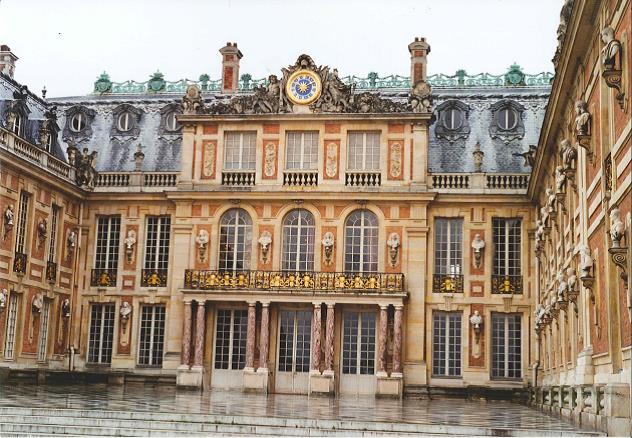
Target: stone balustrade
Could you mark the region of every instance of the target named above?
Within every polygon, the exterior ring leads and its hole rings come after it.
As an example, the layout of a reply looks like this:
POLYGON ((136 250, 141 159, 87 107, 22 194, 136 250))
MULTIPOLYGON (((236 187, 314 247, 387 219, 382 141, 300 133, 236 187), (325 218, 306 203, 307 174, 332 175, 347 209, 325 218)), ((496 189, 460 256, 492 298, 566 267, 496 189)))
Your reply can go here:
POLYGON ((381 186, 381 173, 378 171, 347 171, 345 175, 345 185, 348 186, 358 187, 359 186, 381 186))
POLYGON ((248 171, 232 170, 230 171, 222 171, 222 185, 229 186, 255 186, 255 171, 248 171))
POLYGON ((175 188, 177 182, 178 172, 99 172, 95 182, 95 192, 108 191, 160 191, 166 188, 175 188))
POLYGON ((283 185, 288 186, 318 186, 318 171, 285 171, 283 174, 283 185))
POLYGON ((0 127, 0 148, 11 154, 19 157, 47 171, 55 176, 74 183, 75 175, 75 169, 67 163, 55 157, 45 150, 19 137, 10 131, 0 127))
POLYGON ((508 174, 496 173, 492 174, 482 173, 432 173, 430 176, 430 184, 431 189, 441 192, 456 192, 466 190, 471 190, 472 192, 487 193, 509 192, 525 194, 529 183, 529 174, 508 174))

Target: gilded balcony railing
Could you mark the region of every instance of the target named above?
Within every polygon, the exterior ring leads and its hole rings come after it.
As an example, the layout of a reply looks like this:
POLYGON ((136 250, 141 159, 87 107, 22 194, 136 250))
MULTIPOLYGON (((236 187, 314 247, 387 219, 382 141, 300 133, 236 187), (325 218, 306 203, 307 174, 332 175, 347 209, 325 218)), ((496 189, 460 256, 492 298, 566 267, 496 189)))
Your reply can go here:
POLYGON ((13 272, 15 272, 19 274, 26 274, 27 255, 23 253, 15 252, 15 256, 13 264, 13 272))
POLYGON ((90 285, 94 287, 111 287, 116 286, 117 278, 117 269, 92 269, 91 274, 91 280, 90 285))
POLYGON ((184 288, 189 289, 216 290, 234 289, 239 290, 288 290, 322 292, 352 292, 395 293, 404 291, 404 275, 400 273, 391 273, 309 272, 263 271, 223 271, 201 270, 185 270, 184 288))
POLYGON ((168 269, 143 269, 141 272, 141 287, 165 287, 167 284, 168 269))
POLYGON ((522 276, 518 275, 492 275, 492 294, 523 294, 523 287, 522 276))
POLYGON ((433 293, 463 293, 463 275, 451 274, 433 274, 433 293))

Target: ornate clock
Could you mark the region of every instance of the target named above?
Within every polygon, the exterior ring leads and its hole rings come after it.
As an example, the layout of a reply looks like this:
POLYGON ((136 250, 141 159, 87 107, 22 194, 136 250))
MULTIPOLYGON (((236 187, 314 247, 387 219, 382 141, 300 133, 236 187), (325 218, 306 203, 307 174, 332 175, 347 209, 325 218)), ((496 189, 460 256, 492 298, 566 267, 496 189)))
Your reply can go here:
POLYGON ((310 70, 303 69, 295 72, 290 76, 286 84, 286 94, 293 103, 301 105, 307 105, 319 98, 322 89, 321 80, 318 74, 310 70))

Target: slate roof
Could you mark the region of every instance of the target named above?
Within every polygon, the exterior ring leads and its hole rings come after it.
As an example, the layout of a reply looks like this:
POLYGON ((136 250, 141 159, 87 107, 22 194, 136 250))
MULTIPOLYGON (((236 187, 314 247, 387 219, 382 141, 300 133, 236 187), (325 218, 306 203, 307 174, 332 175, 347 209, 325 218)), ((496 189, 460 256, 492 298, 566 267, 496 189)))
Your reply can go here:
MULTIPOLYGON (((56 147, 54 154, 65 158, 63 151, 70 136, 74 137, 80 150, 84 147, 98 151, 96 169, 102 172, 133 171, 134 167, 133 156, 140 142, 145 157, 142 170, 147 172, 158 171, 176 171, 180 170, 181 150, 181 133, 168 133, 161 122, 168 106, 179 102, 181 95, 172 93, 145 93, 141 94, 97 94, 49 99, 48 103, 58 106, 59 142, 63 148, 56 147), (123 136, 113 128, 115 121, 114 111, 122 104, 130 105, 141 112, 137 131, 123 136), (77 136, 68 130, 69 116, 78 105, 93 111, 94 116, 87 136, 77 136)), ((537 143, 548 97, 550 86, 475 86, 439 87, 434 89, 434 103, 436 108, 449 101, 459 101, 467 106, 469 113, 467 120, 470 131, 465 138, 461 138, 453 142, 437 136, 437 127, 440 123, 440 114, 435 112, 436 118, 429 131, 429 172, 474 172, 474 162, 472 155, 477 143, 484 154, 482 172, 530 173, 531 169, 524 166, 524 158, 512 155, 527 151, 529 146, 537 143), (524 135, 508 142, 492 138, 489 127, 494 124, 492 106, 502 100, 514 101, 522 110, 520 115, 524 129, 524 135)), ((43 118, 45 102, 35 96, 29 99, 29 105, 32 109, 29 131, 30 140, 37 140, 37 130, 43 118)), ((5 76, 0 76, 0 120, 4 120, 4 109, 14 90, 19 85, 5 76)), ((407 89, 377 89, 379 95, 404 102, 407 97, 407 89)), ((208 103, 222 96, 212 92, 205 92, 204 97, 208 103)))

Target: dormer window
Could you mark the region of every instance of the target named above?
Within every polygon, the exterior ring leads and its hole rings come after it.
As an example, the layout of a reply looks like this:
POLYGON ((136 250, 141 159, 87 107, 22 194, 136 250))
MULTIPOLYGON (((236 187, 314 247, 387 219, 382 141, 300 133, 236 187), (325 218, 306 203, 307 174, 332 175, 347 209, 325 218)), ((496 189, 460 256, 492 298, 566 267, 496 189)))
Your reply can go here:
POLYGON ((493 104, 490 108, 492 115, 489 127, 490 135, 492 139, 501 139, 506 145, 516 139, 520 139, 524 138, 525 130, 523 119, 523 113, 526 109, 521 104, 513 100, 507 99, 503 99, 493 104))
POLYGON ((22 122, 22 117, 20 114, 14 113, 13 122, 11 127, 11 131, 15 134, 19 136, 21 134, 22 122))
POLYGON ((82 113, 77 113, 72 116, 70 123, 70 127, 71 131, 76 132, 81 132, 86 126, 86 116, 82 113))
POLYGON ((175 132, 179 130, 180 129, 180 125, 177 121, 176 116, 177 115, 175 112, 171 112, 166 115, 165 120, 165 129, 169 132, 175 132))
POLYGON ((118 120, 117 125, 118 130, 122 132, 126 132, 130 130, 132 126, 132 115, 128 112, 124 112, 118 116, 118 120))
POLYGON ((462 126, 463 122, 463 116, 460 110, 456 108, 449 108, 443 112, 442 117, 443 124, 446 129, 453 130, 458 130, 462 126))
POLYGON ((518 116, 515 110, 511 108, 504 108, 497 112, 497 122, 500 129, 505 130, 511 130, 515 129, 518 120, 518 116))
POLYGON ((435 126, 435 134, 438 139, 445 139, 451 144, 460 139, 467 139, 470 133, 470 128, 468 120, 469 112, 469 107, 465 104, 457 100, 448 100, 437 106, 436 112, 437 122, 435 126))

